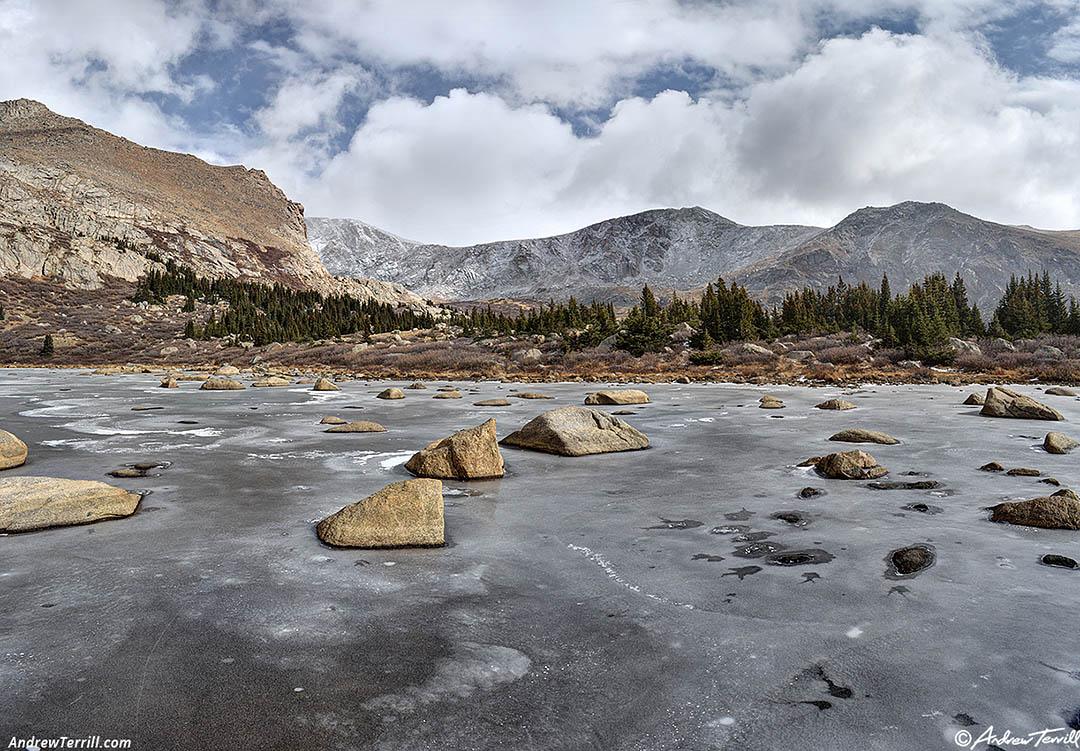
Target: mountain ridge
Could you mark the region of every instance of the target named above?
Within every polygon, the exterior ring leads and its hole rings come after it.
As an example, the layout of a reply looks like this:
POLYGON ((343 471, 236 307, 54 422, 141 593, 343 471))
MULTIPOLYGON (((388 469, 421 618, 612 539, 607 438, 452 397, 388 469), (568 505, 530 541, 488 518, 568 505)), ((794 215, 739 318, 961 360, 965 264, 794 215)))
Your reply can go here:
POLYGON ((863 206, 827 229, 802 225, 744 226, 705 208, 656 209, 606 220, 562 235, 457 247, 398 240, 397 247, 381 241, 382 230, 355 220, 309 218, 310 241, 333 271, 344 274, 361 270, 375 277, 398 281, 428 297, 454 299, 501 297, 535 299, 574 297, 631 301, 645 282, 661 290, 695 290, 720 277, 745 285, 756 298, 775 303, 787 292, 806 286, 822 289, 838 281, 877 283, 887 273, 895 289, 903 289, 932 271, 965 274, 973 300, 985 310, 995 305, 1010 275, 1045 270, 1061 280, 1065 291, 1080 295, 1080 230, 1043 230, 982 220, 939 202, 906 201, 886 207, 863 206), (344 226, 355 230, 351 241, 344 226))

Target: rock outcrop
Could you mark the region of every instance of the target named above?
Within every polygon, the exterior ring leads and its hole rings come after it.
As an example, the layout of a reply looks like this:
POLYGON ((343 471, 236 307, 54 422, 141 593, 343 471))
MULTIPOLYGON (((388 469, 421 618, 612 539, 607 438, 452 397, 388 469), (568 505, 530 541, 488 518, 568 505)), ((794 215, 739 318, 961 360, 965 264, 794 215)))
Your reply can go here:
POLYGON ((859 443, 873 443, 885 445, 894 445, 900 443, 897 439, 883 432, 871 430, 859 429, 847 429, 834 434, 827 440, 840 442, 859 443))
POLYGON ((442 479, 473 480, 503 477, 503 462, 496 437, 496 420, 490 419, 478 426, 461 430, 448 437, 430 444, 412 456, 404 467, 417 476, 442 479))
POLYGON ((367 279, 347 280, 332 276, 309 244, 302 205, 289 201, 262 171, 241 166, 215 167, 193 156, 143 147, 74 119, 58 115, 39 102, 21 98, 0 103, 0 138, 4 142, 0 173, 0 274, 54 279, 67 286, 91 289, 103 286, 110 277, 133 281, 153 268, 164 268, 156 259, 171 260, 206 277, 252 279, 326 293, 342 293, 368 300, 426 308, 422 299, 395 284, 367 279))
POLYGON ((13 434, 4 430, 0 430, 0 470, 15 467, 24 464, 28 456, 28 450, 27 446, 23 441, 13 434))
POLYGON ((993 417, 1046 420, 1063 420, 1064 418, 1059 412, 1028 397, 1006 388, 998 386, 989 388, 986 394, 984 404, 980 414, 993 417))
POLYGON ((97 481, 74 480, 46 477, 21 476, 0 479, 0 532, 25 532, 52 527, 84 524, 107 519, 125 517, 134 513, 141 499, 141 495, 97 481))
POLYGON ((222 377, 212 377, 203 382, 200 388, 202 390, 241 390, 245 389, 244 383, 231 379, 222 377))
POLYGON ((357 502, 347 506, 321 521, 316 527, 319 538, 326 544, 342 547, 376 548, 410 546, 439 546, 444 544, 444 513, 441 481, 434 479, 415 479, 393 483, 357 502))
POLYGON ((1059 454, 1065 454, 1080 444, 1062 433, 1050 431, 1044 438, 1043 447, 1048 453, 1059 454))
POLYGON ((581 406, 568 406, 541 414, 521 428, 503 439, 501 445, 529 449, 568 456, 578 456, 601 453, 646 449, 649 445, 647 437, 624 421, 601 411, 581 406))
POLYGON ((1064 495, 1055 495, 1048 497, 1041 497, 1018 502, 1009 502, 998 504, 990 508, 992 513, 991 520, 997 522, 1005 522, 1019 525, 1055 529, 1080 529, 1080 501, 1064 495))
POLYGON ((855 409, 855 405, 845 400, 838 398, 832 398, 816 405, 815 406, 816 408, 824 410, 846 410, 855 409))
POLYGON ((845 452, 832 453, 818 459, 814 466, 816 471, 820 474, 831 479, 854 479, 858 480, 878 478, 887 474, 888 470, 878 465, 876 460, 869 454, 860 450, 854 450, 845 452))
POLYGON ((324 377, 320 377, 316 381, 312 389, 314 391, 326 392, 333 391, 340 391, 341 389, 332 381, 324 377))
POLYGON ((588 405, 621 405, 650 403, 650 398, 645 392, 635 389, 619 389, 594 392, 586 396, 584 403, 588 405))
POLYGON ((338 423, 327 429, 323 432, 330 433, 360 433, 387 432, 385 427, 377 423, 370 421, 357 421, 346 423, 338 423))

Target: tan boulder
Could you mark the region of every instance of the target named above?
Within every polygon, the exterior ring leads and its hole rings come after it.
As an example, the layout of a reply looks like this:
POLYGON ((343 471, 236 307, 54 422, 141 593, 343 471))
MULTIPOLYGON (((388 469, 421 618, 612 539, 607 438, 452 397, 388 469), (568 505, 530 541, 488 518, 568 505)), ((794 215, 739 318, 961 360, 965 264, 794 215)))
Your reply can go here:
POLYGON ((887 474, 888 470, 878 465, 876 460, 869 454, 860 450, 854 450, 845 452, 833 453, 820 458, 815 465, 816 471, 826 477, 833 479, 875 479, 887 474))
POLYGON ((962 405, 971 405, 980 406, 984 404, 985 400, 983 395, 976 393, 970 393, 964 401, 962 405))
POLYGON ((568 406, 540 414, 519 430, 509 435, 501 441, 501 445, 511 446, 569 456, 579 456, 591 454, 647 449, 649 445, 647 437, 624 421, 601 411, 581 406, 568 406))
POLYGON ((417 476, 424 477, 465 480, 503 477, 503 461, 496 438, 496 420, 490 419, 478 426, 461 430, 444 439, 430 444, 412 456, 404 467, 417 476))
POLYGON ((456 399, 463 398, 463 395, 457 390, 453 391, 441 392, 436 394, 431 398, 436 399, 456 399))
POLYGON ((766 395, 759 399, 759 408, 764 409, 781 409, 785 408, 784 403, 779 398, 772 395, 766 395))
POLYGON ((492 398, 494 399, 482 400, 474 403, 474 406, 510 406, 511 402, 507 399, 503 398, 492 398))
POLYGON ((831 436, 828 440, 833 441, 855 443, 873 443, 885 445, 894 445, 899 443, 899 441, 886 433, 878 431, 859 429, 848 429, 839 432, 831 436))
POLYGON ((360 433, 387 432, 386 428, 377 423, 369 421, 357 421, 341 424, 336 424, 323 432, 328 433, 360 433))
POLYGON ((587 405, 618 405, 639 404, 650 403, 650 398, 645 392, 635 389, 618 389, 616 390, 608 390, 595 392, 588 395, 584 402, 587 405))
POLYGON ((230 365, 223 365, 215 371, 215 375, 222 376, 232 376, 239 375, 241 371, 236 366, 230 365))
POLYGON ((536 392, 521 392, 509 394, 510 397, 524 399, 553 399, 555 397, 536 392))
POLYGON ((277 376, 270 376, 252 383, 252 387, 281 387, 290 386, 292 382, 287 379, 277 376))
POLYGON ((1054 395, 1076 397, 1077 393, 1070 389, 1062 387, 1052 387, 1045 390, 1046 395, 1054 395))
POLYGON ((402 390, 396 387, 392 387, 384 390, 377 395, 377 398, 388 400, 404 399, 405 396, 402 390))
POLYGON ((15 467, 24 464, 28 456, 28 449, 26 444, 13 434, 7 431, 0 430, 0 470, 15 467))
POLYGON ((134 513, 141 499, 141 495, 97 481, 73 480, 56 478, 23 476, 0 479, 0 532, 21 532, 60 526, 83 524, 105 519, 125 517, 134 513))
POLYGON ((340 387, 338 386, 330 380, 324 377, 321 377, 316 380, 312 390, 315 391, 341 391, 340 387))
POLYGON ((414 479, 393 483, 357 502, 347 506, 321 521, 317 526, 317 534, 324 543, 336 546, 374 548, 409 546, 439 546, 444 544, 444 513, 441 481, 434 479, 414 479))
POLYGON ((1066 495, 1055 495, 1050 497, 1041 497, 1018 502, 1009 502, 998 504, 990 508, 992 513, 991 520, 997 522, 1006 522, 1019 525, 1055 529, 1080 529, 1080 502, 1066 495))
POLYGON ((331 425, 339 425, 348 424, 348 421, 336 416, 325 416, 320 420, 320 424, 331 425))
POLYGON ((425 383, 419 382, 415 382, 405 387, 405 388, 411 390, 419 390, 428 388, 425 383))
POLYGON ((980 414, 995 417, 1026 419, 1055 420, 1064 420, 1063 416, 1055 410, 1040 403, 1033 399, 1003 387, 992 387, 987 390, 984 404, 980 414))
POLYGON ((833 398, 814 406, 819 409, 828 410, 845 410, 854 409, 855 405, 845 400, 837 398, 833 398))
POLYGON ((238 381, 222 377, 210 377, 201 385, 200 390, 242 390, 245 388, 244 384, 238 381))
POLYGON ((161 388, 178 388, 178 383, 175 377, 169 376, 161 380, 160 385, 161 388))
POLYGON ((1063 433, 1050 431, 1044 438, 1043 447, 1048 453, 1059 454, 1065 454, 1080 444, 1076 441, 1064 435, 1063 433))

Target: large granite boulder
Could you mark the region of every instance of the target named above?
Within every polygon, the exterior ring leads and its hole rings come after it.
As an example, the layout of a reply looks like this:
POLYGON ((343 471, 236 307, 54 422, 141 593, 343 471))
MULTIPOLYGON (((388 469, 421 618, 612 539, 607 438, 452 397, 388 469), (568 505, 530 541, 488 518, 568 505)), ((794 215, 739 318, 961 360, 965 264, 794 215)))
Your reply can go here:
POLYGON ((324 377, 318 378, 313 386, 313 391, 341 391, 340 387, 330 380, 324 377))
POLYGON ((1043 447, 1048 453, 1059 454, 1065 454, 1080 444, 1076 441, 1059 432, 1050 431, 1044 438, 1043 447))
POLYGON ((595 392, 588 395, 583 402, 587 405, 622 405, 650 403, 650 398, 645 392, 635 389, 618 389, 616 390, 608 390, 595 392))
POLYGON ((1056 495, 1048 497, 1041 497, 1018 502, 1006 502, 990 507, 992 513, 991 520, 997 522, 1006 522, 1019 525, 1055 529, 1080 529, 1080 502, 1065 495, 1056 495))
POLYGON ((995 417, 1048 420, 1064 420, 1063 416, 1055 410, 1032 399, 1006 388, 998 386, 989 388, 986 394, 984 404, 980 414, 995 417))
POLYGON ((601 411, 582 406, 569 406, 542 413, 519 430, 501 440, 502 445, 529 449, 568 456, 580 456, 592 454, 644 449, 650 446, 647 437, 624 421, 601 411))
POLYGON ((503 477, 503 462, 496 437, 496 420, 489 419, 478 426, 461 430, 448 437, 432 443, 412 456, 405 465, 406 469, 420 477, 466 480, 503 477))
POLYGON ((0 429, 0 469, 6 469, 22 465, 26 461, 28 454, 27 444, 11 433, 0 429))
POLYGON ((834 434, 827 440, 840 442, 859 443, 873 443, 885 445, 894 445, 900 443, 897 439, 883 432, 863 429, 847 429, 834 434))
POLYGON ((345 507, 321 521, 317 526, 317 534, 323 542, 333 546, 375 548, 409 546, 438 546, 444 544, 444 513, 441 481, 434 479, 414 479, 393 483, 359 501, 345 507))
POLYGON ((245 387, 243 383, 235 380, 223 377, 212 377, 204 381, 200 388, 202 390, 243 390, 245 387))
POLYGON ((141 499, 140 495, 102 482, 44 477, 23 476, 0 479, 0 532, 24 532, 52 527, 84 524, 105 519, 125 517, 134 513, 141 499))
POLYGON ((853 450, 845 452, 833 453, 820 458, 814 465, 817 472, 826 477, 833 479, 875 479, 887 474, 888 470, 878 465, 876 460, 869 454, 860 450, 853 450))

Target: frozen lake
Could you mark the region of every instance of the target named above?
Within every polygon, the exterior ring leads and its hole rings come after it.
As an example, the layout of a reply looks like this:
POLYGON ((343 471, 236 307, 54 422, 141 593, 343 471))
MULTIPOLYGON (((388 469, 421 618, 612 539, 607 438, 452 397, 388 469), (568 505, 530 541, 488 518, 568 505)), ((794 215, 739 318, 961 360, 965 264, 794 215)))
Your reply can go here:
POLYGON ((88 376, 40 370, 0 373, 1 425, 30 445, 30 462, 2 474, 99 479, 148 494, 133 518, 0 538, 0 724, 8 736, 87 735, 134 739, 133 749, 953 749, 958 731, 1078 727, 1080 704, 1080 572, 1040 565, 1046 552, 1080 558, 1080 533, 991 524, 983 507, 1055 491, 1037 479, 977 471, 986 462, 1038 469, 1079 490, 1076 456, 1046 454, 1039 445, 1048 429, 1080 438, 1080 401, 1016 387, 1064 413, 1064 423, 986 418, 960 403, 969 391, 945 386, 870 386, 846 397, 859 408, 838 413, 811 408, 842 389, 713 385, 647 385, 652 401, 624 418, 651 438, 648 451, 574 458, 503 449, 508 474, 501 481, 446 482, 446 548, 378 551, 330 549, 316 539, 314 523, 408 473, 401 466, 413 451, 456 430, 496 417, 500 438, 548 408, 581 403, 589 385, 480 384, 462 400, 433 400, 435 382, 397 402, 374 398, 388 383, 344 383, 340 392, 314 393, 303 387, 203 393, 195 381, 164 391, 155 376, 88 376), (853 447, 870 451, 895 479, 936 479, 937 490, 871 490, 863 482, 826 480, 793 465, 808 457, 853 447), (934 547, 936 565, 909 579, 887 578, 889 551, 916 543, 934 547), (764 545, 829 553, 827 562, 786 567, 742 556, 764 545), (832 444, 827 436, 849 426, 881 430, 901 439, 896 446, 832 444), (324 434, 324 415, 380 421, 386 434, 324 434), (552 401, 517 400, 503 409, 471 406, 516 388, 552 394, 552 401), (130 462, 170 461, 147 478, 115 480, 104 474, 130 462), (763 393, 778 395, 788 407, 777 411, 756 408, 763 393), (806 485, 826 490, 816 498, 799 497, 806 485), (797 511, 796 525, 773 516, 797 511))

